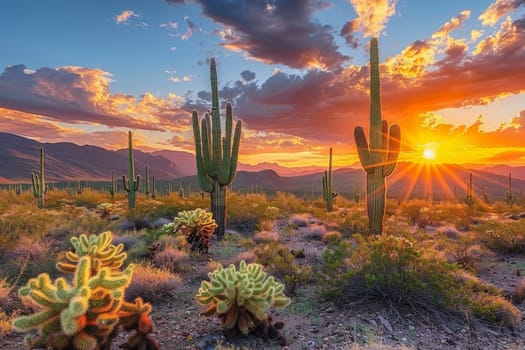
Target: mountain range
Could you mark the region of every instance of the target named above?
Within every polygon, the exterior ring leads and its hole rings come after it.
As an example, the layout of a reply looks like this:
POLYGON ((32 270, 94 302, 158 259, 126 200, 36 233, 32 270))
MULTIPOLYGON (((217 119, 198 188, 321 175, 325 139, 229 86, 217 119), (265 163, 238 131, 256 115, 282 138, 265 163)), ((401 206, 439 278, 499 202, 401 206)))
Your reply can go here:
MULTIPOLYGON (((20 179, 26 183, 30 181, 31 172, 39 172, 39 150, 43 145, 45 152, 45 169, 46 181, 54 182, 63 181, 108 181, 113 173, 118 177, 128 173, 128 149, 114 151, 91 145, 80 146, 72 143, 41 143, 34 140, 7 133, 0 133, 0 165, 0 183, 12 183, 20 179)), ((509 172, 513 177, 513 191, 518 194, 525 191, 525 166, 491 165, 493 166, 468 168, 458 165, 447 164, 439 165, 400 162, 393 175, 388 178, 389 188, 389 196, 400 198, 418 197, 439 199, 446 198, 461 198, 465 196, 466 183, 472 172, 475 192, 480 198, 486 193, 489 198, 502 199, 506 197, 509 172)), ((271 163, 262 163, 255 165, 240 164, 232 188, 239 190, 251 190, 258 188, 268 192, 283 191, 318 195, 322 189, 323 167, 311 166, 300 168, 287 168, 271 163)), ((134 150, 135 168, 137 174, 144 175, 145 166, 149 165, 151 175, 155 175, 159 181, 175 180, 194 189, 199 189, 198 185, 194 155, 188 152, 164 150, 150 153, 134 150)), ((365 173, 360 167, 335 169, 333 179, 335 191, 352 196, 357 185, 358 192, 365 193, 365 173)))

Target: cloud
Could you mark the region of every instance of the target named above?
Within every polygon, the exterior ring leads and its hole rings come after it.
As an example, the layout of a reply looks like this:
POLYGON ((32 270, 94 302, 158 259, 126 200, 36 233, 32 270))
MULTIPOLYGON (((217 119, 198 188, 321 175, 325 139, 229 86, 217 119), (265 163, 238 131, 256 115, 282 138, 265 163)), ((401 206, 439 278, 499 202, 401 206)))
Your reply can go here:
POLYGON ((133 11, 131 10, 124 10, 119 14, 114 16, 115 23, 118 24, 124 24, 129 23, 129 20, 133 17, 141 17, 133 11))
POLYGON ((187 26, 187 31, 179 37, 183 40, 189 40, 193 34, 194 31, 197 27, 194 22, 190 20, 188 16, 186 16, 185 15, 184 20, 187 26))
POLYGON ((359 46, 359 42, 357 38, 355 37, 354 33, 358 30, 359 26, 359 21, 358 19, 354 19, 354 20, 346 22, 344 26, 342 28, 340 32, 340 34, 351 47, 355 49, 359 46))
POLYGON ((493 26, 503 17, 519 8, 520 6, 525 5, 525 0, 497 0, 489 6, 478 18, 484 26, 493 26))
POLYGON ((512 151, 507 151, 498 153, 482 159, 483 161, 493 163, 512 163, 518 161, 522 161, 525 156, 525 151, 517 150, 510 150, 512 151))
POLYGON ((464 10, 457 16, 453 18, 448 22, 447 22, 440 27, 439 30, 432 35, 433 38, 437 37, 438 38, 443 38, 447 37, 450 33, 452 31, 462 26, 465 21, 469 18, 471 14, 471 10, 464 10))
MULTIPOLYGON (((314 12, 325 7, 326 3, 316 0, 274 0, 269 7, 265 1, 241 0, 233 2, 226 0, 195 0, 202 6, 204 14, 216 22, 224 26, 224 30, 216 30, 220 37, 224 41, 223 46, 230 50, 243 52, 249 57, 270 64, 282 64, 295 68, 314 68, 331 69, 339 66, 349 58, 340 53, 334 39, 332 27, 315 22, 311 17, 314 12)), ((171 3, 181 3, 181 1, 167 1, 171 3)))
POLYGON ((350 0, 350 2, 353 6, 358 16, 358 24, 360 29, 366 37, 373 36, 378 36, 383 30, 389 18, 395 14, 395 9, 397 0, 350 0))
POLYGON ((245 70, 241 72, 241 77, 247 82, 249 82, 255 79, 256 75, 255 73, 248 70, 245 70))
POLYGON ((119 94, 110 95, 109 85, 111 78, 111 74, 102 70, 72 66, 66 66, 55 69, 45 67, 34 70, 29 70, 23 65, 8 66, 0 76, 0 107, 43 116, 52 121, 73 124, 89 124, 104 125, 110 127, 123 127, 150 130, 165 130, 177 128, 177 120, 180 116, 179 108, 182 104, 182 98, 171 93, 165 98, 159 98, 147 93, 137 99, 132 96, 119 94))

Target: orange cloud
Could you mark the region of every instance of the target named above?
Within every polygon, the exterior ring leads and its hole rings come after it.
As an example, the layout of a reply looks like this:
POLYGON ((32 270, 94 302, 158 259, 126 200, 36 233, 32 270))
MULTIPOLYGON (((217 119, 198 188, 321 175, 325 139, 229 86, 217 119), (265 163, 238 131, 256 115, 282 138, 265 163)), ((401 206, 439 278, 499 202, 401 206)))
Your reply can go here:
POLYGON ((140 15, 136 14, 134 11, 130 10, 124 10, 119 14, 114 16, 115 23, 120 24, 124 24, 128 22, 132 17, 140 17, 140 15))
POLYGON ((465 21, 469 18, 471 14, 471 10, 464 10, 458 16, 453 18, 448 22, 447 22, 440 27, 439 30, 432 35, 432 38, 445 38, 449 35, 451 31, 458 28, 462 26, 465 21))
POLYGON ((525 5, 525 1, 521 0, 497 0, 489 6, 478 18, 484 26, 493 26, 504 16, 515 10, 522 5, 525 5))
POLYGON ((395 14, 395 8, 397 0, 350 0, 350 2, 353 6, 358 16, 357 23, 359 27, 366 37, 373 36, 378 36, 383 30, 388 19, 395 14))

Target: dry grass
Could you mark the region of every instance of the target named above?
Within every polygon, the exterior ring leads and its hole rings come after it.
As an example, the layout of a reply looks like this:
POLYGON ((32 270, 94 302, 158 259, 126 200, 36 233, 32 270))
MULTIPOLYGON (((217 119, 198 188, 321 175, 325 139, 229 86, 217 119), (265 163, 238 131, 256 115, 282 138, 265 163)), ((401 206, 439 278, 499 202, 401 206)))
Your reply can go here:
POLYGON ((252 238, 254 242, 258 244, 261 243, 275 242, 279 241, 279 235, 277 232, 273 231, 262 231, 260 232, 259 232, 252 238))
POLYGON ((166 269, 170 271, 179 273, 187 270, 187 266, 190 260, 189 254, 185 251, 180 250, 175 247, 171 246, 166 246, 164 250, 156 253, 153 259, 153 264, 163 269, 166 269))
POLYGON ((146 265, 136 265, 134 271, 132 281, 126 292, 126 298, 131 301, 137 297, 141 297, 146 300, 151 301, 166 296, 171 296, 182 285, 182 281, 179 275, 173 273, 166 269, 157 268, 146 265))

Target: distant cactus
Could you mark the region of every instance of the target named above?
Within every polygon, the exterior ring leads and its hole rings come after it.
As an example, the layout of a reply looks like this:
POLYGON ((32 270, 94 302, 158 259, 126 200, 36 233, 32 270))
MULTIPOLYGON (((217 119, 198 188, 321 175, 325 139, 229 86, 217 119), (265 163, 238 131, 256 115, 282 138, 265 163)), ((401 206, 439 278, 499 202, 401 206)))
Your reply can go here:
POLYGON ((146 165, 145 170, 145 174, 144 191, 146 195, 146 198, 150 198, 150 188, 149 167, 150 166, 146 165))
POLYGON ((45 195, 48 191, 48 187, 45 183, 44 176, 44 149, 45 148, 41 147, 40 152, 40 174, 32 173, 32 186, 33 194, 38 200, 38 208, 43 209, 45 202, 45 195))
POLYGON ((151 197, 152 199, 156 199, 157 195, 156 190, 156 181, 155 176, 152 176, 152 180, 151 197))
POLYGON ((140 189, 141 185, 141 179, 140 175, 135 176, 132 139, 132 133, 130 130, 128 133, 128 143, 129 157, 128 161, 129 165, 129 179, 123 174, 123 183, 125 191, 128 193, 128 204, 130 215, 130 219, 133 220, 135 219, 136 204, 136 192, 140 189))
POLYGON ((70 239, 75 249, 66 254, 67 261, 56 265, 60 271, 74 276, 70 282, 61 277, 52 282, 48 274, 44 273, 32 279, 23 287, 19 289, 19 295, 26 305, 30 305, 38 311, 31 315, 16 317, 13 322, 13 329, 22 332, 31 332, 25 339, 26 345, 31 349, 49 348, 54 349, 88 349, 95 350, 110 349, 112 340, 117 336, 119 326, 128 331, 136 331, 122 347, 129 349, 160 349, 155 341, 149 338, 153 325, 149 317, 151 306, 143 303, 138 297, 133 304, 124 300, 125 290, 131 281, 133 265, 129 265, 125 270, 119 271, 127 255, 122 252, 122 244, 115 246, 111 244, 112 236, 110 232, 105 232, 99 235, 82 236, 70 239))
POLYGON ((203 254, 208 252, 211 238, 217 226, 215 221, 212 216, 212 213, 206 211, 200 208, 194 210, 182 211, 178 213, 174 220, 177 230, 181 231, 186 237, 189 244, 191 244, 191 250, 203 254))
POLYGON ((356 182, 354 188, 354 199, 355 203, 359 203, 361 198, 361 191, 359 187, 359 183, 356 182))
POLYGON ((284 285, 276 281, 273 276, 268 277, 264 271, 262 265, 254 263, 248 264, 241 260, 238 271, 233 264, 224 269, 220 264, 216 270, 208 274, 210 281, 203 281, 196 297, 197 302, 208 308, 201 314, 208 316, 217 315, 221 321, 225 329, 237 329, 243 334, 248 334, 249 330, 254 330, 260 323, 265 321, 269 307, 284 307, 290 304, 290 299, 284 295, 284 285))
POLYGON ((508 205, 512 205, 515 203, 516 197, 515 193, 512 192, 512 177, 511 173, 509 173, 508 180, 508 189, 506 199, 506 201, 508 205))
POLYGON ((329 166, 328 170, 325 170, 323 178, 323 198, 326 204, 327 211, 333 211, 333 199, 338 195, 334 191, 332 173, 332 148, 330 148, 329 155, 329 166))
POLYGON ((184 198, 184 190, 182 182, 183 181, 179 181, 179 188, 178 193, 180 198, 184 198))
POLYGON ((378 42, 377 38, 372 38, 370 45, 370 96, 371 100, 370 117, 369 142, 368 143, 363 128, 359 126, 355 128, 354 135, 360 161, 367 175, 367 205, 369 221, 369 231, 373 234, 381 234, 383 229, 383 223, 385 211, 386 193, 386 185, 385 178, 394 172, 399 153, 401 133, 398 125, 392 125, 389 130, 387 121, 381 119, 381 109, 380 88, 378 42))
POLYGON ((15 188, 15 192, 17 195, 17 196, 21 195, 22 191, 23 193, 22 187, 21 180, 19 177, 18 183, 15 188))
POLYGON ((77 185, 77 193, 78 195, 82 194, 84 189, 82 185, 80 180, 78 180, 77 185))
POLYGON ((111 196, 111 199, 114 200, 114 196, 117 192, 117 182, 115 181, 115 177, 113 171, 112 173, 112 177, 111 184, 109 188, 109 192, 111 196))
POLYGON ((475 202, 475 198, 473 188, 473 178, 472 173, 470 173, 468 185, 467 183, 466 197, 464 199, 464 203, 471 209, 475 202))
POLYGON ((220 240, 224 236, 226 225, 226 207, 227 187, 233 180, 236 174, 241 132, 241 121, 237 121, 233 137, 232 136, 232 128, 233 124, 232 107, 229 102, 226 107, 225 133, 224 137, 221 132, 217 76, 215 61, 213 57, 210 64, 212 105, 211 112, 205 114, 200 126, 197 111, 193 111, 192 119, 195 143, 197 168, 199 184, 203 191, 210 193, 212 214, 218 224, 217 235, 220 240))

